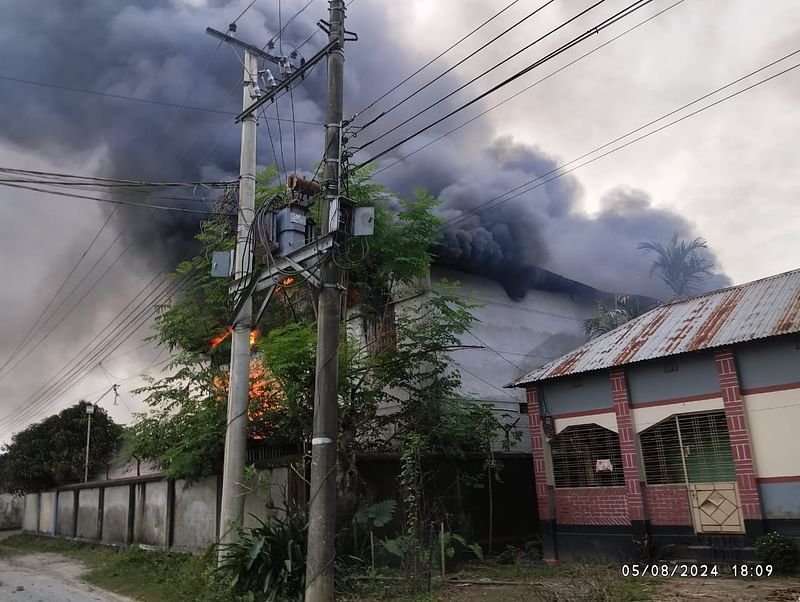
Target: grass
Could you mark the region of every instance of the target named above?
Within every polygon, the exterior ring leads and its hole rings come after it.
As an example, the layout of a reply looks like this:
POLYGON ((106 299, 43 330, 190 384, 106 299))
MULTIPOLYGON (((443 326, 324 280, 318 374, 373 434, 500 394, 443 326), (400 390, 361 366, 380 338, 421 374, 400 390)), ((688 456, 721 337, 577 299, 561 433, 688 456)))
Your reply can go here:
POLYGON ((147 602, 214 601, 207 592, 214 587, 211 571, 213 563, 209 553, 203 556, 157 551, 146 551, 136 547, 119 549, 27 535, 17 535, 0 542, 0 556, 30 553, 58 553, 85 564, 88 570, 81 578, 86 581, 101 588, 147 602))
POLYGON ((514 564, 506 565, 483 563, 463 566, 459 571, 448 574, 446 583, 436 579, 431 593, 412 595, 402 592, 408 585, 403 581, 392 581, 362 582, 357 592, 341 598, 351 602, 375 602, 380 601, 405 602, 443 602, 453 600, 461 602, 549 602, 568 600, 575 602, 600 602, 604 601, 641 602, 657 599, 656 590, 658 579, 622 579, 617 566, 594 564, 561 563, 552 567, 525 567, 514 564))
MULTIPOLYGON (((233 602, 233 595, 214 577, 214 555, 210 551, 203 556, 157 551, 148 551, 137 548, 119 549, 28 535, 16 535, 0 542, 0 556, 31 553, 56 553, 83 563, 88 569, 81 578, 95 586, 146 602, 233 602)), ((340 598, 360 602, 383 600, 398 602, 440 602, 457 599, 463 602, 506 602, 510 600, 609 600, 628 602, 652 600, 656 581, 644 579, 623 579, 614 567, 565 563, 550 567, 522 567, 515 565, 468 565, 447 577, 454 579, 477 581, 487 580, 518 583, 513 586, 493 586, 479 585, 460 587, 451 583, 436 583, 433 592, 414 595, 402 594, 404 582, 363 583, 358 592, 340 598), (567 597, 553 597, 548 592, 570 593, 567 597)))

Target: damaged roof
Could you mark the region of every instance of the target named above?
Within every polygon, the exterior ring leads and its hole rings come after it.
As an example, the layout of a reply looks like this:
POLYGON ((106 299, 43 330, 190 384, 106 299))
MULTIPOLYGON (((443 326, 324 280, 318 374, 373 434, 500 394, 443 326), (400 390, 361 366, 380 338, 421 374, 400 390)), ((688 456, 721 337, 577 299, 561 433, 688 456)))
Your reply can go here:
POLYGON ((522 386, 542 380, 601 369, 779 335, 800 332, 800 269, 784 273, 736 286, 666 303, 587 343, 574 351, 519 378, 508 386, 522 386))

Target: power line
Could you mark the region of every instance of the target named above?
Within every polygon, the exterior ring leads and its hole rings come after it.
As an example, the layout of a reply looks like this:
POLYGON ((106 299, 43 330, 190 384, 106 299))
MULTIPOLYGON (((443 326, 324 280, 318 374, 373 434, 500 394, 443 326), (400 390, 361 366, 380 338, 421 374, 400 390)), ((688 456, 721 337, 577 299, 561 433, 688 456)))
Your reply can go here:
MULTIPOLYGON (((278 136, 280 155, 284 173, 287 183, 288 181, 288 173, 286 168, 286 164, 284 155, 284 151, 282 129, 281 123, 279 121, 278 126, 278 136)), ((276 98, 274 104, 276 111, 276 115, 279 116, 279 99, 276 98)))
POLYGON ((562 164, 553 169, 475 207, 464 212, 460 215, 444 222, 444 226, 451 225, 468 219, 468 214, 477 213, 494 208, 505 202, 535 189, 591 163, 629 146, 665 129, 763 84, 800 67, 800 63, 794 65, 692 112, 597 156, 560 173, 556 173, 569 165, 573 164, 662 120, 720 92, 790 57, 800 53, 799 49, 712 91, 637 128, 572 160, 562 164), (520 191, 512 196, 504 198, 509 194, 540 180, 544 180, 538 184, 520 191), (546 177, 554 173, 553 177, 546 177))
MULTIPOLYGON (((442 117, 377 154, 370 159, 358 165, 356 169, 363 167, 394 150, 419 135, 479 101, 515 81, 540 65, 552 59, 593 35, 599 34, 599 32, 652 2, 652 0, 638 0, 612 16, 535 62, 531 64, 462 105, 451 111, 442 117)), ((359 148, 362 149, 378 139, 376 139, 359 148)), ((394 128, 380 137, 382 137, 398 128, 394 128)))
POLYGON ((235 26, 238 21, 250 10, 257 0, 251 0, 251 1, 243 11, 232 21, 231 26, 235 26))
POLYGON ((677 0, 677 1, 651 16, 641 21, 637 24, 625 30, 589 51, 562 66, 510 96, 430 141, 374 172, 373 176, 387 170, 408 158, 431 146, 503 105, 584 59, 670 10, 687 0, 677 0))
MULTIPOLYGON (((309 42, 319 33, 320 29, 317 28, 298 46, 294 49, 298 51, 309 42)), ((351 0, 345 4, 345 8, 349 8, 350 6, 356 0, 351 0)))
POLYGON ((457 369, 463 371, 492 388, 506 396, 516 401, 518 399, 512 395, 505 390, 501 389, 494 384, 467 369, 463 365, 459 365, 457 369))
POLYGON ((518 370, 523 371, 523 369, 518 365, 512 362, 505 357, 499 352, 486 343, 486 342, 471 331, 468 333, 479 342, 487 349, 492 352, 499 357, 504 361, 513 367, 518 370))
MULTIPOLYGON (((93 370, 93 362, 102 361, 104 352, 108 356, 121 346, 143 326, 147 324, 158 311, 159 305, 164 298, 176 293, 183 289, 188 279, 188 274, 183 279, 168 285, 160 293, 156 292, 156 297, 150 300, 145 300, 143 308, 134 307, 123 320, 128 322, 118 326, 115 331, 106 336, 105 340, 95 346, 91 356, 84 360, 83 367, 77 366, 73 368, 73 372, 65 384, 62 379, 61 390, 50 392, 44 403, 51 401, 72 388, 93 370), (77 374, 80 370, 84 371, 83 375, 77 374)), ((168 281, 166 277, 159 286, 168 281)))
POLYGON ((96 242, 116 212, 116 207, 106 219, 96 233, 89 244, 80 256, 47 304, 26 333, 20 340, 3 364, 0 367, 0 375, 26 344, 48 311, 67 283, 76 271, 96 242))
POLYGON ((145 341, 145 342, 137 346, 132 349, 115 355, 107 358, 103 361, 109 362, 125 356, 140 350, 151 345, 150 341, 145 341))
POLYGON ((87 176, 72 174, 61 172, 53 172, 33 170, 29 170, 7 167, 0 167, 0 172, 5 173, 23 174, 31 176, 39 176, 51 178, 63 178, 69 181, 76 180, 90 181, 94 183, 93 185, 118 185, 152 187, 203 187, 207 188, 222 187, 226 187, 237 182, 233 180, 193 181, 184 182, 162 181, 164 182, 121 179, 110 178, 95 176, 87 176))
MULTIPOLYGON (((63 322, 82 302, 96 287, 133 245, 133 240, 106 268, 102 273, 84 293, 60 319, 35 343, 28 349, 26 353, 19 357, 17 359, 6 374, 0 377, 1 380, 21 363, 49 337, 63 322)), ((121 237, 122 231, 117 236, 100 255, 96 261, 82 279, 77 283, 54 311, 51 317, 57 313, 86 279, 89 275, 121 237)))
POLYGON ((44 405, 59 395, 63 394, 94 369, 104 352, 110 355, 138 330, 157 310, 157 303, 166 296, 178 290, 186 279, 169 284, 167 278, 163 278, 150 293, 145 293, 159 277, 167 270, 166 266, 149 281, 114 318, 79 351, 54 375, 21 404, 26 408, 19 414, 0 419, 0 424, 4 427, 12 420, 17 419, 17 423, 24 423, 44 405), (159 294, 157 290, 168 283, 159 294), (128 311, 126 316, 119 318, 128 311), (139 301, 144 293, 145 297, 139 301))
MULTIPOLYGON (((228 116, 237 116, 238 112, 232 112, 224 110, 207 107, 202 107, 169 102, 97 91, 50 83, 31 80, 22 78, 0 75, 0 80, 13 82, 84 94, 115 99, 185 110, 199 112, 228 116)), ((298 120, 298 123, 321 126, 325 124, 318 122, 302 121, 298 120)))
MULTIPOLYGON (((513 1, 472 30, 422 66, 363 108, 355 113, 353 118, 366 112, 376 104, 410 80, 436 61, 444 56, 463 42, 520 1, 521 0, 513 0, 513 1)), ((533 12, 529 17, 533 15, 533 12)))
POLYGON ((179 207, 139 203, 117 199, 110 199, 72 193, 61 191, 54 191, 32 186, 27 186, 19 184, 8 183, 0 181, 0 186, 22 189, 58 196, 90 200, 112 204, 129 206, 138 208, 179 212, 202 215, 228 215, 227 213, 223 213, 179 207))
POLYGON ((270 43, 274 43, 275 39, 280 37, 289 25, 309 7, 315 0, 308 0, 308 2, 302 7, 290 18, 286 22, 282 27, 280 27, 278 32, 262 47, 262 51, 268 47, 270 43))
MULTIPOLYGON (((582 11, 518 50, 455 89, 443 97, 414 114, 384 133, 359 148, 363 149, 379 140, 408 123, 488 74, 499 68, 532 47, 586 14, 604 2, 606 0, 599 0, 592 5, 582 11)), ((554 0, 550 0, 523 19, 497 36, 488 43, 426 84, 362 127, 364 129, 420 92, 484 48, 515 27, 545 8, 554 0)))
MULTIPOLYGON (((365 129, 384 117, 446 75, 499 39, 551 4, 555 0, 548 1, 471 53, 433 79, 416 90, 397 103, 368 122, 361 129, 365 129)), ((582 13, 563 23, 555 29, 529 44, 461 86, 447 96, 405 120, 390 130, 364 146, 368 145, 407 123, 460 90, 511 60, 543 39, 594 8, 606 0, 598 0, 595 4, 586 9, 582 13)))

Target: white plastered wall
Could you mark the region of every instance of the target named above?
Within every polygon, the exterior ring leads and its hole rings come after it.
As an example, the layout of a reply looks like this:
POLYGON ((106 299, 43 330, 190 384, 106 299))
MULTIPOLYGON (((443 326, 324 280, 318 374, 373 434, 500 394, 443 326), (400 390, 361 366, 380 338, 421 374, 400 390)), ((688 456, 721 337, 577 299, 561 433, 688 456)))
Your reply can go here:
POLYGON ((800 435, 797 430, 800 423, 800 388, 772 392, 746 395, 744 401, 747 424, 757 476, 763 478, 787 476, 795 476, 800 474, 800 435))

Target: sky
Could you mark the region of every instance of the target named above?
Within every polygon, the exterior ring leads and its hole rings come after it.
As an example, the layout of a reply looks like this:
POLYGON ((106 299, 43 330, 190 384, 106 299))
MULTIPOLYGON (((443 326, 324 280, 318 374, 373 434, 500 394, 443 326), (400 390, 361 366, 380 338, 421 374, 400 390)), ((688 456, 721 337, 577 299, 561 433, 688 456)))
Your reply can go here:
MULTIPOLYGON (((447 224, 442 255, 485 274, 508 270, 513 278, 525 265, 538 265, 601 289, 664 297, 665 287, 649 275, 649 259, 635 248, 646 240, 666 241, 674 231, 687 238, 706 237, 717 271, 705 288, 744 282, 799 267, 800 177, 794 159, 800 121, 800 67, 583 166, 589 152, 619 138, 602 153, 800 63, 800 52, 625 139, 621 136, 800 49, 800 6, 795 0, 655 0, 377 159, 375 178, 403 196, 422 185, 439 197, 447 224), (507 201, 500 195, 530 181, 541 185, 507 201), (435 139, 512 96, 518 95, 441 139, 435 139)), ((236 37, 262 47, 307 0, 173 0, 101 3, 89 1, 3 0, 0 28, 0 167, 155 181, 233 180, 238 170, 239 131, 231 115, 179 109, 63 90, 67 87, 237 113, 241 106, 241 52, 204 34, 207 25, 224 31, 238 15, 236 37)), ((150 298, 135 296, 183 251, 197 225, 196 218, 175 212, 135 209, 0 187, 0 228, 3 334, 0 340, 0 369, 0 439, 81 399, 97 400, 123 423, 144 406, 133 392, 142 370, 157 371, 169 355, 144 341, 150 326, 122 333, 90 361, 81 352, 125 306, 146 308, 150 298), (56 308, 74 286, 75 292, 51 319, 27 335, 45 307, 56 308), (58 297, 53 294, 76 263, 78 268, 58 297), (50 395, 36 396, 47 384, 61 384, 50 395), (119 382, 119 398, 108 388, 119 382)), ((442 77, 362 130, 352 129, 353 163, 363 163, 623 10, 631 2, 607 0, 594 8, 589 0, 519 1, 388 96, 382 95, 503 8, 508 2, 353 0, 346 24, 360 39, 346 45, 345 114, 361 127, 442 73, 442 77), (462 63, 464 58, 533 11, 533 15, 462 63), (500 62, 542 36, 542 40, 496 68, 500 62), (442 98, 419 117, 393 128, 442 98)), ((326 67, 319 65, 288 97, 269 107, 258 128, 258 163, 311 174, 322 153, 326 67)), ((314 0, 284 30, 271 52, 288 54, 311 35, 327 4, 314 0)), ((325 35, 315 34, 298 52, 307 59, 323 45, 325 35)))

